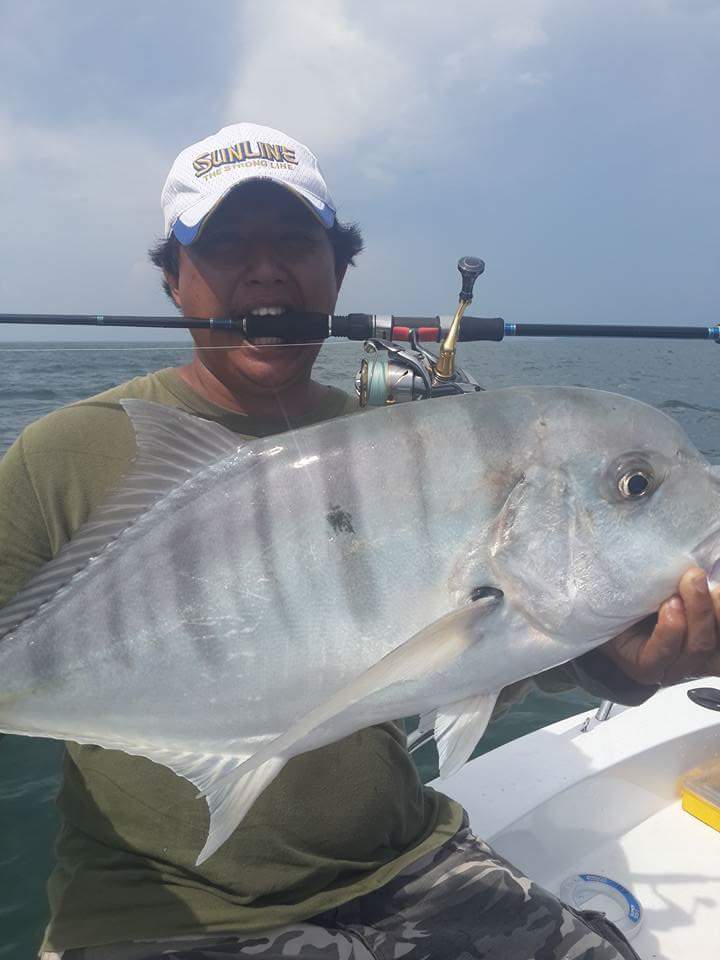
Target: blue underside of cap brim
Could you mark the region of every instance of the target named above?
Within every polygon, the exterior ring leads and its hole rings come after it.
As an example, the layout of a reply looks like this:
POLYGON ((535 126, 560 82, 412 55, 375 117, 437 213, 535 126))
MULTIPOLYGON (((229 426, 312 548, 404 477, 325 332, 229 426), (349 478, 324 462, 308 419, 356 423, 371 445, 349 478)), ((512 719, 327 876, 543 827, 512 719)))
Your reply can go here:
POLYGON ((335 221, 335 213, 330 207, 326 206, 321 210, 316 209, 318 208, 313 208, 313 210, 319 218, 324 226, 328 229, 332 227, 335 221))
MULTIPOLYGON (((187 226, 178 218, 175 222, 172 231, 179 243, 185 246, 193 243, 201 231, 208 218, 218 207, 220 203, 216 203, 214 207, 196 224, 192 226, 187 226)), ((279 184, 287 189, 303 202, 306 207, 317 217, 326 229, 331 229, 335 221, 335 211, 325 204, 321 209, 312 204, 304 197, 290 186, 285 184, 279 184)), ((272 180, 272 178, 257 177, 252 179, 265 179, 272 180)))
POLYGON ((202 219, 198 224, 191 227, 186 226, 178 219, 173 226, 172 231, 178 241, 182 245, 191 245, 200 231, 203 221, 202 219))

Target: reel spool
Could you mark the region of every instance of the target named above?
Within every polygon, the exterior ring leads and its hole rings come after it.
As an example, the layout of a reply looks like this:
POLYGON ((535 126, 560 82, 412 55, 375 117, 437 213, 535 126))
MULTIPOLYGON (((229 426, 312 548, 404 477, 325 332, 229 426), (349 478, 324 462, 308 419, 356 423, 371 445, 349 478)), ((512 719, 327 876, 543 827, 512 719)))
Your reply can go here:
POLYGON ((410 349, 405 349, 390 341, 374 338, 365 341, 364 349, 367 356, 362 360, 355 384, 361 407, 392 405, 399 402, 413 401, 478 391, 482 389, 476 381, 454 363, 462 315, 473 299, 472 290, 476 279, 484 270, 485 264, 480 258, 462 257, 458 263, 462 281, 458 307, 451 327, 437 357, 420 346, 416 330, 410 331, 410 349))

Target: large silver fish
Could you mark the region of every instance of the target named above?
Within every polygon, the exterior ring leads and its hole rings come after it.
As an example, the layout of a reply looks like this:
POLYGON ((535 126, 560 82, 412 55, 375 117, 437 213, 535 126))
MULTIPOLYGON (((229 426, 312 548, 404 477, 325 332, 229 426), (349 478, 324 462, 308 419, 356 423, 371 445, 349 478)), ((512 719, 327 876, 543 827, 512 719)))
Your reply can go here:
POLYGON ((0 731, 95 744, 150 758, 192 781, 207 798, 212 820, 199 863, 220 847, 287 760, 377 722, 418 713, 434 729, 443 776, 462 765, 482 733, 502 687, 580 655, 657 609, 691 564, 710 570, 720 554, 720 479, 673 420, 643 403, 608 393, 572 388, 513 388, 434 402, 402 405, 244 444, 220 426, 144 401, 123 401, 135 429, 139 451, 133 474, 111 500, 0 614, 0 731))

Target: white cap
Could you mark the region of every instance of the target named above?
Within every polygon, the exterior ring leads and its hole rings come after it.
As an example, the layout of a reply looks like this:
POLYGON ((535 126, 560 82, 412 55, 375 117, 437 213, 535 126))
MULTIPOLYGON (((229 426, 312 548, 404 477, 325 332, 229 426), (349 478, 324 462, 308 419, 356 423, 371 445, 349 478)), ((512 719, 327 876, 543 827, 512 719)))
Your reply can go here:
POLYGON ((230 191, 239 184, 255 180, 268 180, 283 186, 298 196, 329 230, 335 219, 335 207, 316 158, 306 146, 276 129, 247 122, 226 127, 182 151, 173 163, 160 197, 165 219, 165 238, 174 233, 180 244, 189 245, 196 239, 206 218, 230 191))

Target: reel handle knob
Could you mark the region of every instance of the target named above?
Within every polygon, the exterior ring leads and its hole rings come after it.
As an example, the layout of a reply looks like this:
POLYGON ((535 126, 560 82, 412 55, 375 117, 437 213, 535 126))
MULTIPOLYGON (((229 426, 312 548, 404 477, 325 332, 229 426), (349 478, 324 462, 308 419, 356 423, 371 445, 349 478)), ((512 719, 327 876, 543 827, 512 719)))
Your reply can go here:
POLYGON ((463 256, 458 262, 458 269, 462 278, 462 288, 459 297, 460 301, 468 303, 472 301, 474 284, 478 277, 484 272, 485 264, 483 260, 479 258, 470 256, 463 256))

